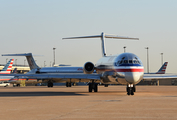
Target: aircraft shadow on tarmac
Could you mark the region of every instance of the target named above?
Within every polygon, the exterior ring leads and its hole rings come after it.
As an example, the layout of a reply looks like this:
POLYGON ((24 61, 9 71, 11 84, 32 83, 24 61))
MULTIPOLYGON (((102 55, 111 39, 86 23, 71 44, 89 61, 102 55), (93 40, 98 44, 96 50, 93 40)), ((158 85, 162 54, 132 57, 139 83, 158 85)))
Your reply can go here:
POLYGON ((0 92, 0 97, 19 97, 34 96, 85 96, 85 94, 80 94, 73 92, 0 92))

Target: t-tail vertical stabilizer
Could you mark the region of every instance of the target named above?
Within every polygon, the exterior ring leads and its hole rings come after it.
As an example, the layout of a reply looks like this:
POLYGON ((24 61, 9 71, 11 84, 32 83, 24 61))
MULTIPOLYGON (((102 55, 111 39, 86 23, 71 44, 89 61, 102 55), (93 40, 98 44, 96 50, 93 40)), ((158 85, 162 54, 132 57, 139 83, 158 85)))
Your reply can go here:
POLYGON ((26 58, 28 62, 29 66, 31 70, 37 68, 39 68, 36 63, 32 55, 32 53, 24 53, 22 54, 4 54, 1 56, 26 56, 26 58))
POLYGON ((101 38, 101 40, 102 44, 101 42, 102 50, 102 55, 103 57, 106 56, 105 47, 104 42, 104 38, 108 38, 121 39, 128 39, 139 40, 139 38, 126 37, 122 36, 114 35, 110 34, 106 34, 103 32, 102 31, 101 35, 86 36, 75 37, 71 37, 63 38, 61 39, 75 39, 90 38, 101 38))

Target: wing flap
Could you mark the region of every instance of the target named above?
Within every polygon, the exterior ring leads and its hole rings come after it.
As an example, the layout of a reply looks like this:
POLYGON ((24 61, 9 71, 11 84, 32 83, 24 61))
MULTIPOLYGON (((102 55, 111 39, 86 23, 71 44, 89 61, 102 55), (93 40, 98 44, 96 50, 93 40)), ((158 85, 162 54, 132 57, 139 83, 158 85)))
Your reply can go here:
MULTIPOLYGON (((79 74, 75 73, 71 74, 72 73, 67 74, 66 72, 66 74, 62 73, 57 73, 59 74, 11 74, 7 76, 12 76, 20 78, 31 79, 88 79, 101 80, 101 75, 97 74, 81 74, 83 73, 79 74)), ((2 76, 6 76, 8 75, 2 74, 2 76)))

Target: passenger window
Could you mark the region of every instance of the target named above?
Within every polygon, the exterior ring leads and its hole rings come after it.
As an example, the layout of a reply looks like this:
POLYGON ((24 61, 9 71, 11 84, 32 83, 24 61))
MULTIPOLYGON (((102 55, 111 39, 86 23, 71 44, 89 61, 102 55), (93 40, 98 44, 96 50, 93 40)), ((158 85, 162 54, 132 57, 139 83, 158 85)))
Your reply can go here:
POLYGON ((134 62, 132 60, 128 60, 130 61, 128 62, 132 64, 134 62))
POLYGON ((128 62, 128 60, 124 60, 124 64, 127 64, 128 62))

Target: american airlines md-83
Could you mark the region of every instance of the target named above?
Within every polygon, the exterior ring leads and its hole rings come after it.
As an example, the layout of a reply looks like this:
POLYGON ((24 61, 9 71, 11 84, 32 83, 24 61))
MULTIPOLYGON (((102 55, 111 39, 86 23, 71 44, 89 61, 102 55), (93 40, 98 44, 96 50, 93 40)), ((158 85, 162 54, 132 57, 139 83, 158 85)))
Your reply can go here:
MULTIPOLYGON (((138 56, 132 53, 123 53, 119 55, 106 56, 104 44, 104 38, 126 39, 131 39, 138 40, 138 38, 123 37, 119 36, 106 34, 102 33, 101 35, 89 36, 76 37, 62 38, 65 39, 69 39, 90 38, 101 38, 102 44, 102 53, 103 57, 99 59, 97 63, 95 65, 91 62, 86 62, 84 65, 83 69, 84 73, 64 73, 66 72, 60 73, 42 73, 38 67, 33 59, 26 55, 28 62, 32 66, 32 70, 27 74, 23 74, 19 75, 19 74, 13 76, 20 77, 24 77, 27 79, 37 79, 48 80, 54 82, 84 82, 90 82, 89 87, 89 92, 93 92, 91 91, 97 92, 98 90, 98 83, 103 82, 101 83, 108 84, 120 84, 127 85, 127 95, 134 95, 135 90, 136 92, 135 85, 144 79, 159 79, 157 80, 164 79, 170 79, 177 78, 177 75, 169 75, 163 74, 165 75, 159 74, 161 75, 155 74, 144 74, 144 68, 142 63, 138 56), (96 73, 92 72, 96 71, 96 73)), ((5 56, 25 56, 25 54, 5 54, 7 55, 2 55, 5 56)))

